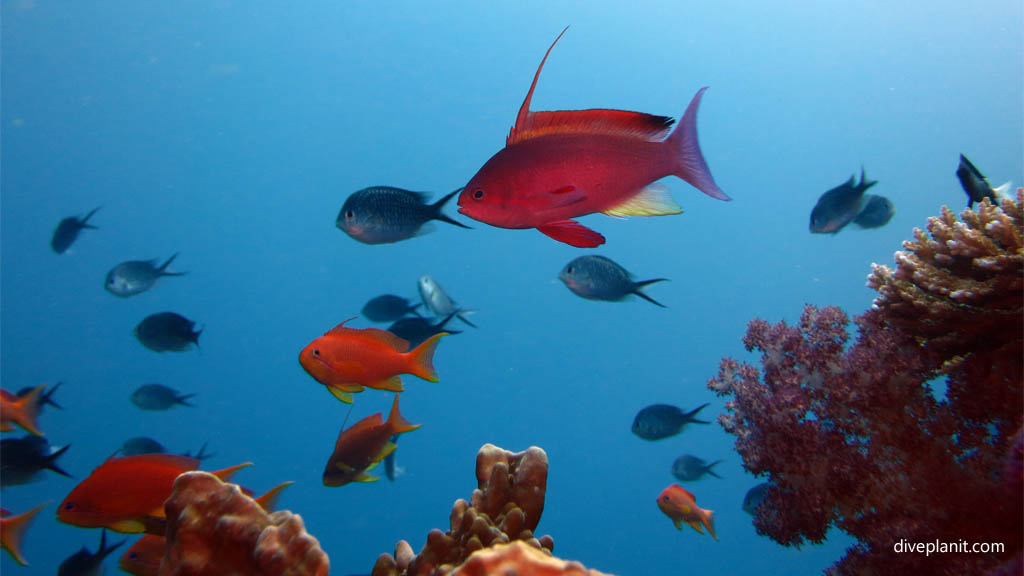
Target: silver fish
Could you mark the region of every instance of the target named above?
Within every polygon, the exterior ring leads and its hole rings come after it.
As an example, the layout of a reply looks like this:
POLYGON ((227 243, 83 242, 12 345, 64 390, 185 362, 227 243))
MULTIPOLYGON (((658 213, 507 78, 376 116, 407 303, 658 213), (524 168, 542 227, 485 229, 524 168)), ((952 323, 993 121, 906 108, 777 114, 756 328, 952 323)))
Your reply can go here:
POLYGON ((178 254, 176 253, 160 266, 156 266, 157 260, 137 261, 125 261, 112 268, 107 274, 104 286, 110 293, 120 297, 129 297, 140 294, 152 288, 158 279, 164 276, 181 276, 187 274, 183 272, 166 272, 167 267, 174 261, 178 254))
POLYGON ((472 327, 477 327, 463 316, 472 312, 472 310, 466 310, 460 307, 456 303, 430 275, 424 275, 419 278, 417 285, 421 299, 426 308, 430 310, 436 317, 444 317, 454 314, 463 322, 472 327))

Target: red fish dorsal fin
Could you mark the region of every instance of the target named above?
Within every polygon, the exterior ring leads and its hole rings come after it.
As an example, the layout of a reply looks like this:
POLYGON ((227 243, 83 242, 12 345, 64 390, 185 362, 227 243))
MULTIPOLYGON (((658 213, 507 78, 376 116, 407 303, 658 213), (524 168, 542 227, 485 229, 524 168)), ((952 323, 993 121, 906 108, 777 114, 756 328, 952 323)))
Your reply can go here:
POLYGON ((532 98, 539 76, 548 56, 555 45, 568 29, 568 25, 556 38, 546 52, 536 72, 528 92, 518 113, 515 124, 511 130, 507 141, 507 145, 520 140, 517 136, 519 132, 526 129, 528 119, 531 114, 529 109, 532 98))
POLYGON ((357 318, 359 316, 354 316, 345 320, 330 330, 325 335, 333 333, 342 333, 349 329, 344 328, 345 324, 357 318))
POLYGON ((605 109, 529 112, 522 126, 517 125, 511 132, 505 145, 509 145, 541 136, 557 134, 580 134, 620 136, 655 142, 664 140, 668 135, 674 122, 671 117, 651 115, 645 113, 605 109))
POLYGON ((682 487, 677 485, 679 490, 691 499, 691 500, 695 502, 696 500, 695 496, 689 491, 686 489, 682 487))
POLYGON ((368 328, 361 331, 363 336, 371 340, 381 342, 401 353, 406 353, 409 349, 409 342, 406 340, 388 331, 376 328, 368 328))
POLYGON ((660 141, 666 138, 674 121, 668 117, 629 111, 602 109, 531 112, 529 108, 539 76, 549 54, 568 28, 566 27, 553 42, 545 54, 536 72, 528 92, 517 115, 516 121, 506 140, 506 146, 544 135, 559 134, 595 134, 628 136, 650 141, 660 141))

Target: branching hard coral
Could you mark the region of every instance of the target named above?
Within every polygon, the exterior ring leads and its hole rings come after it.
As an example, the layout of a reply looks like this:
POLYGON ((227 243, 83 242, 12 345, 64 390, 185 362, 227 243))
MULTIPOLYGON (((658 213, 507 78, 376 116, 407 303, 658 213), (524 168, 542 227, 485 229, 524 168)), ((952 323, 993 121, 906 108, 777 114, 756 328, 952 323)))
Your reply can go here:
POLYGON ((897 270, 876 266, 868 281, 880 294, 870 311, 855 319, 859 338, 848 347, 847 318, 840 309, 806 307, 797 326, 751 321, 744 342, 748 350, 760 352, 762 369, 726 358, 708 386, 721 395, 732 395, 719 422, 737 438, 736 447, 751 473, 768 476, 772 485, 754 520, 757 530, 786 545, 823 540, 829 527, 836 526, 860 540, 831 570, 832 574, 977 573, 1019 563, 1024 531, 1020 503, 1020 429, 1024 411, 1022 392, 1022 352, 1024 345, 1024 268, 1022 264, 1022 192, 1015 202, 1005 199, 998 208, 985 201, 956 220, 947 209, 929 222, 930 237, 919 231, 897 256, 897 270), (898 554, 893 549, 898 542, 1003 542, 1007 548, 1002 553, 898 554), (947 397, 937 398, 929 382, 945 375, 947 397))
POLYGON ((172 494, 165 504, 167 520, 167 550, 160 567, 160 576, 208 576, 231 574, 246 574, 256 576, 327 576, 329 569, 328 557, 320 548, 317 540, 306 532, 301 517, 284 510, 268 514, 257 502, 243 493, 237 485, 222 482, 215 476, 202 472, 188 472, 177 477, 172 494))
POLYGON ((373 576, 422 575, 449 574, 475 552, 496 545, 519 541, 549 555, 553 547, 553 541, 548 535, 537 539, 533 533, 543 512, 548 466, 547 456, 541 448, 533 447, 518 453, 509 452, 487 443, 478 452, 476 470, 478 485, 469 502, 460 499, 455 502, 450 517, 450 529, 446 532, 436 529, 430 531, 425 546, 418 555, 413 555, 411 547, 404 540, 399 542, 394 556, 382 553, 373 570, 373 576))

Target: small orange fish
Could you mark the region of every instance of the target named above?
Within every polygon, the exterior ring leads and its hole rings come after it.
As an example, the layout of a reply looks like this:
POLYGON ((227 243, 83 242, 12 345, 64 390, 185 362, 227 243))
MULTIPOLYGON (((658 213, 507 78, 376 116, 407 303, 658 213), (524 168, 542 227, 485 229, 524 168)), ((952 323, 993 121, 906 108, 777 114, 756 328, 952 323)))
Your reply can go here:
POLYGON ((27 565, 27 562, 22 555, 20 550, 22 539, 28 527, 37 513, 49 503, 44 503, 24 513, 11 516, 8 511, 3 510, 2 518, 0 518, 0 544, 4 550, 8 551, 15 561, 22 565, 27 565))
POLYGON ((352 394, 363 391, 366 387, 397 392, 401 392, 403 387, 399 374, 411 374, 432 382, 439 381, 433 365, 433 355, 440 338, 448 333, 436 334, 411 351, 407 341, 387 331, 374 328, 358 329, 343 327, 347 320, 315 340, 300 352, 299 361, 303 368, 317 381, 327 386, 329 391, 344 403, 352 403, 352 394))
POLYGON ((365 473, 394 451, 396 446, 390 437, 417 429, 421 425, 413 425, 402 416, 399 407, 399 395, 395 394, 393 404, 387 421, 382 421, 382 413, 377 413, 361 420, 349 428, 340 431, 334 450, 326 465, 323 476, 323 485, 334 487, 341 486, 353 481, 360 482, 373 482, 379 478, 365 473))
MULTIPOLYGON (((118 532, 163 534, 165 520, 164 503, 172 492, 174 480, 182 473, 198 469, 200 460, 183 456, 164 454, 145 454, 133 456, 110 457, 74 488, 61 504, 57 512, 58 519, 65 523, 83 527, 104 527, 118 532)), ((232 474, 252 463, 245 463, 212 473, 222 480, 227 480, 232 474)))
POLYGON ((122 555, 119 561, 119 566, 122 571, 137 576, 158 576, 159 568, 166 551, 166 541, 164 536, 151 534, 145 534, 122 555))
POLYGON ((696 504, 694 495, 677 484, 673 484, 662 491, 657 500, 658 507, 671 519, 677 529, 682 530, 682 522, 687 524, 703 535, 702 523, 707 529, 709 534, 717 541, 717 537, 714 530, 713 511, 699 508, 696 504))
POLYGON ((41 403, 39 401, 46 384, 43 384, 34 388, 24 396, 19 396, 0 388, 0 431, 14 431, 13 423, 18 425, 31 434, 38 436, 45 435, 37 428, 36 421, 41 403))

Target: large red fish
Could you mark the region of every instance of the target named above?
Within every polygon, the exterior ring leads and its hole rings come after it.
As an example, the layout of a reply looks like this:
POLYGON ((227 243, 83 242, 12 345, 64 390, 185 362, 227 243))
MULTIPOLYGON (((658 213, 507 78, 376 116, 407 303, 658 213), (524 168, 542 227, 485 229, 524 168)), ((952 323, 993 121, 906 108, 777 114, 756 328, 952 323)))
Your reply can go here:
POLYGON ((363 329, 345 328, 346 320, 307 346, 300 352, 299 361, 303 368, 317 381, 327 386, 330 392, 343 402, 352 403, 352 393, 362 392, 366 387, 397 392, 402 392, 403 387, 399 374, 408 373, 433 382, 439 381, 433 365, 433 354, 440 338, 448 334, 443 332, 428 339, 413 350, 409 351, 409 342, 387 331, 374 328, 363 329))
POLYGON ((409 422, 401 415, 399 407, 399 395, 395 394, 388 420, 382 422, 382 414, 378 412, 341 431, 337 439, 334 451, 328 461, 323 474, 323 482, 325 486, 338 487, 353 481, 360 482, 371 482, 379 478, 366 473, 371 469, 395 449, 395 445, 391 438, 396 435, 411 431, 420 427, 409 422))
MULTIPOLYGON (((143 455, 109 458, 73 489, 61 504, 57 512, 58 519, 64 523, 84 527, 104 527, 118 532, 162 534, 165 522, 164 503, 171 494, 177 475, 198 469, 200 460, 183 456, 164 454, 143 454, 143 455)), ((252 464, 246 463, 211 473, 226 481, 235 471, 252 464)))
POLYGON ((535 228, 558 241, 579 247, 594 247, 605 243, 602 235, 576 222, 573 218, 598 212, 617 217, 677 214, 682 211, 672 198, 668 188, 654 182, 668 175, 678 176, 711 197, 723 200, 731 200, 715 183, 699 147, 696 125, 697 109, 706 87, 699 90, 688 106, 676 130, 670 133, 672 118, 630 111, 599 109, 531 112, 529 107, 538 78, 549 53, 565 31, 564 29, 544 56, 507 139, 506 147, 490 158, 465 187, 459 198, 459 212, 477 220, 499 227, 515 229, 535 228))

